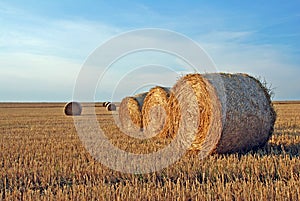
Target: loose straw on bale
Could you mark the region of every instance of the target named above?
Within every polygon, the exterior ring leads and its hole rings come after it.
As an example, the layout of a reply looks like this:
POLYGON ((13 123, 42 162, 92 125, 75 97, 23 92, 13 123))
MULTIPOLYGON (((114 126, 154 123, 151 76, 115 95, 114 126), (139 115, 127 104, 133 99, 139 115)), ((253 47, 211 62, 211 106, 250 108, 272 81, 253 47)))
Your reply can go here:
POLYGON ((126 97, 121 101, 119 109, 119 115, 120 125, 123 131, 129 134, 130 133, 136 133, 141 131, 142 127, 142 114, 141 110, 143 106, 144 100, 147 94, 147 92, 145 93, 138 94, 132 97, 126 97))
POLYGON ((76 102, 70 102, 66 104, 64 108, 64 111, 66 115, 71 116, 76 116, 81 115, 82 109, 82 107, 80 103, 76 102))
POLYGON ((151 137, 155 136, 164 137, 166 136, 161 136, 166 133, 165 129, 167 129, 166 124, 168 113, 168 101, 170 93, 170 88, 162 87, 159 86, 155 87, 150 90, 145 98, 144 103, 142 109, 142 119, 144 134, 147 136, 151 137))
POLYGON ((116 111, 116 105, 112 103, 108 102, 110 103, 106 104, 106 110, 109 111, 116 111))
POLYGON ((276 114, 273 108, 267 89, 256 79, 246 74, 216 74, 190 74, 183 77, 173 86, 169 101, 170 119, 168 126, 169 136, 174 137, 180 130, 181 134, 188 135, 192 132, 189 126, 197 124, 196 134, 190 150, 196 151, 203 156, 214 153, 228 153, 244 151, 263 146, 267 142, 273 131, 276 114), (181 118, 185 118, 183 124, 181 118), (198 114, 197 118, 194 114, 198 114))

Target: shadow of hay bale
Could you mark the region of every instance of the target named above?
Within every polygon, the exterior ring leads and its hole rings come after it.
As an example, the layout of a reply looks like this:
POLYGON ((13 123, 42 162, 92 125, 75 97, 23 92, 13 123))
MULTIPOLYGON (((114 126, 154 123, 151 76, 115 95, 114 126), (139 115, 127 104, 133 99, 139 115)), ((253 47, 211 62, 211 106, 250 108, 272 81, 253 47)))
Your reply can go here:
POLYGON ((280 145, 272 143, 268 143, 267 145, 262 148, 256 150, 253 152, 261 155, 288 155, 292 157, 299 157, 300 155, 300 143, 284 145, 280 145))

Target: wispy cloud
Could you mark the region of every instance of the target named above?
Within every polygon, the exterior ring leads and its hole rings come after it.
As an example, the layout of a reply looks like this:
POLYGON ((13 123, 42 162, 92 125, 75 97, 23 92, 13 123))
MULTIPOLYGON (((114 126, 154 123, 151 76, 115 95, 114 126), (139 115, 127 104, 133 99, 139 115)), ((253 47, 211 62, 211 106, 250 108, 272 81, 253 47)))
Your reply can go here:
POLYGON ((259 44, 251 43, 252 37, 255 37, 255 32, 238 33, 234 32, 229 32, 225 33, 222 32, 209 34, 212 37, 207 41, 207 35, 199 38, 199 44, 202 45, 212 58, 216 64, 219 71, 226 72, 244 72, 260 78, 265 79, 274 90, 275 94, 275 99, 296 99, 300 92, 298 80, 298 76, 300 72, 299 64, 297 62, 297 55, 293 54, 293 51, 288 46, 276 44, 259 44), (215 36, 217 36, 215 42, 214 40, 215 36), (239 40, 231 40, 236 38, 239 40))
POLYGON ((238 42, 245 40, 246 40, 255 34, 255 31, 214 31, 206 34, 202 34, 199 38, 200 39, 207 42, 220 42, 224 43, 225 42, 229 42, 233 41, 238 42))
MULTIPOLYGON (((38 5, 26 6, 7 1, 0 3, 0 91, 3 96, 1 100, 51 100, 56 99, 65 100, 70 98, 74 82, 82 64, 92 51, 105 41, 119 33, 133 29, 148 27, 159 27, 174 30, 187 35, 198 42, 208 53, 216 63, 219 71, 234 72, 245 72, 257 76, 263 77, 275 87, 276 99, 299 99, 300 90, 299 85, 299 41, 299 16, 297 3, 283 4, 275 3, 274 9, 256 2, 250 4, 241 2, 234 5, 218 3, 199 3, 183 4, 179 2, 166 3, 138 2, 114 3, 110 4, 102 2, 92 3, 80 2, 79 6, 74 4, 66 11, 64 6, 69 3, 62 1, 62 6, 57 3, 42 3, 38 5), (59 13, 55 10, 47 13, 47 5, 60 8, 59 13), (50 96, 48 92, 59 95, 50 96), (87 5, 83 9, 82 4, 87 5)), ((154 62, 174 67, 177 71, 181 71, 186 64, 180 60, 166 60, 162 57, 155 60, 151 57, 129 57, 123 64, 121 70, 115 70, 109 77, 117 80, 131 70, 130 66, 137 66, 146 65, 154 62)), ((122 85, 122 92, 130 93, 136 85, 137 81, 149 80, 154 76, 151 72, 147 72, 128 80, 129 87, 122 85)), ((171 82, 174 76, 168 72, 162 72, 155 77, 163 79, 169 76, 171 82)), ((105 84, 109 90, 100 92, 102 97, 109 97, 110 88, 109 78, 105 84)), ((173 42, 174 46, 181 47, 177 40, 173 42)), ((131 44, 133 41, 124 41, 131 44)))
POLYGON ((49 100, 47 101, 67 100, 72 98, 72 93, 75 81, 80 69, 81 64, 75 61, 68 59, 59 57, 39 55, 24 53, 10 53, 8 54, 0 54, 0 72, 1 70, 0 79, 0 92, 5 95, 2 100, 10 101, 23 100, 31 101, 38 100, 49 100))
POLYGON ((2 2, 0 9, 1 16, 5 14, 0 32, 0 90, 1 94, 7 94, 0 100, 46 100, 50 101, 71 99, 74 85, 79 71, 84 61, 89 54, 93 50, 110 37, 120 31, 117 28, 103 24, 103 23, 78 19, 76 21, 63 19, 63 20, 43 18, 40 16, 36 16, 23 10, 7 5, 3 6, 2 2), (17 23, 11 18, 22 17, 17 23))
POLYGON ((85 58, 90 51, 116 33, 121 32, 117 28, 106 26, 99 23, 81 20, 81 21, 56 20, 52 21, 44 20, 43 26, 27 25, 25 26, 9 25, 8 30, 2 29, 3 33, 0 39, 0 48, 5 51, 9 51, 13 52, 17 51, 24 52, 33 52, 41 54, 53 55, 67 57, 75 56, 81 59, 85 58))

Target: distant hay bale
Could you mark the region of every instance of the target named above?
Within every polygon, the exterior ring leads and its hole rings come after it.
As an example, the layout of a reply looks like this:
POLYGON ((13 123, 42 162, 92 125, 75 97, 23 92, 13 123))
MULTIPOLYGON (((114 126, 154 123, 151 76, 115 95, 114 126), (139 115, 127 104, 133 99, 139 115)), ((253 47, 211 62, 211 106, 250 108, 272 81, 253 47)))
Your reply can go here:
POLYGON ((142 118, 143 128, 145 135, 145 136, 149 136, 151 137, 155 136, 164 137, 166 136, 161 136, 166 133, 165 131, 166 127, 166 123, 168 115, 168 101, 170 93, 170 88, 164 87, 156 86, 149 91, 145 98, 144 103, 142 109, 142 118))
POLYGON ((126 133, 128 134, 133 133, 137 133, 141 131, 142 127, 142 113, 141 111, 143 106, 144 100, 147 94, 147 92, 145 93, 141 93, 136 95, 132 97, 127 97, 123 98, 120 104, 119 111, 119 117, 121 129, 126 133))
POLYGON ((80 103, 76 102, 70 102, 66 104, 64 108, 64 111, 65 115, 72 116, 76 116, 81 115, 82 109, 82 107, 80 103))
POLYGON ((198 152, 202 156, 214 153, 228 153, 244 151, 259 147, 264 146, 273 132, 276 115, 266 88, 256 79, 246 74, 216 74, 190 74, 183 77, 173 86, 169 101, 170 119, 168 126, 169 135, 173 137, 179 132, 180 135, 188 135, 192 133, 190 125, 197 125, 196 134, 190 150, 198 152), (195 114, 199 115, 196 118, 195 114))
POLYGON ((105 107, 111 102, 103 102, 102 106, 105 107))
POLYGON ((108 102, 110 103, 106 104, 106 110, 109 111, 116 111, 116 105, 112 103, 108 102))

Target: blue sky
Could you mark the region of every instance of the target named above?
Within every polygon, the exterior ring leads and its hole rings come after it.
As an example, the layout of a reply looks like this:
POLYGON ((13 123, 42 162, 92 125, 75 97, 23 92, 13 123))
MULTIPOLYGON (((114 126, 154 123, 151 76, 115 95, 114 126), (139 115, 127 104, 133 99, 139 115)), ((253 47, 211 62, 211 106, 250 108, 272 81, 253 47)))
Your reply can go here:
MULTIPOLYGON (((78 74, 87 57, 100 45, 109 39, 121 33, 136 29, 147 28, 159 28, 172 30, 182 34, 197 42, 210 55, 217 67, 218 71, 225 72, 244 72, 266 80, 274 88, 275 100, 300 100, 300 1, 294 1, 200 1, 79 1, 63 0, 59 1, 3 0, 0 3, 0 101, 67 101, 72 99, 73 88, 78 74)), ((97 98, 104 100, 108 98, 110 89, 105 91, 100 89, 97 93, 97 98)), ((122 73, 128 70, 125 64, 122 73)), ((109 81, 104 85, 109 88, 109 81)), ((124 87, 123 91, 125 96, 127 92, 124 87)), ((124 63, 129 64, 128 58, 124 63)), ((170 83, 175 81, 172 77, 170 83)))

